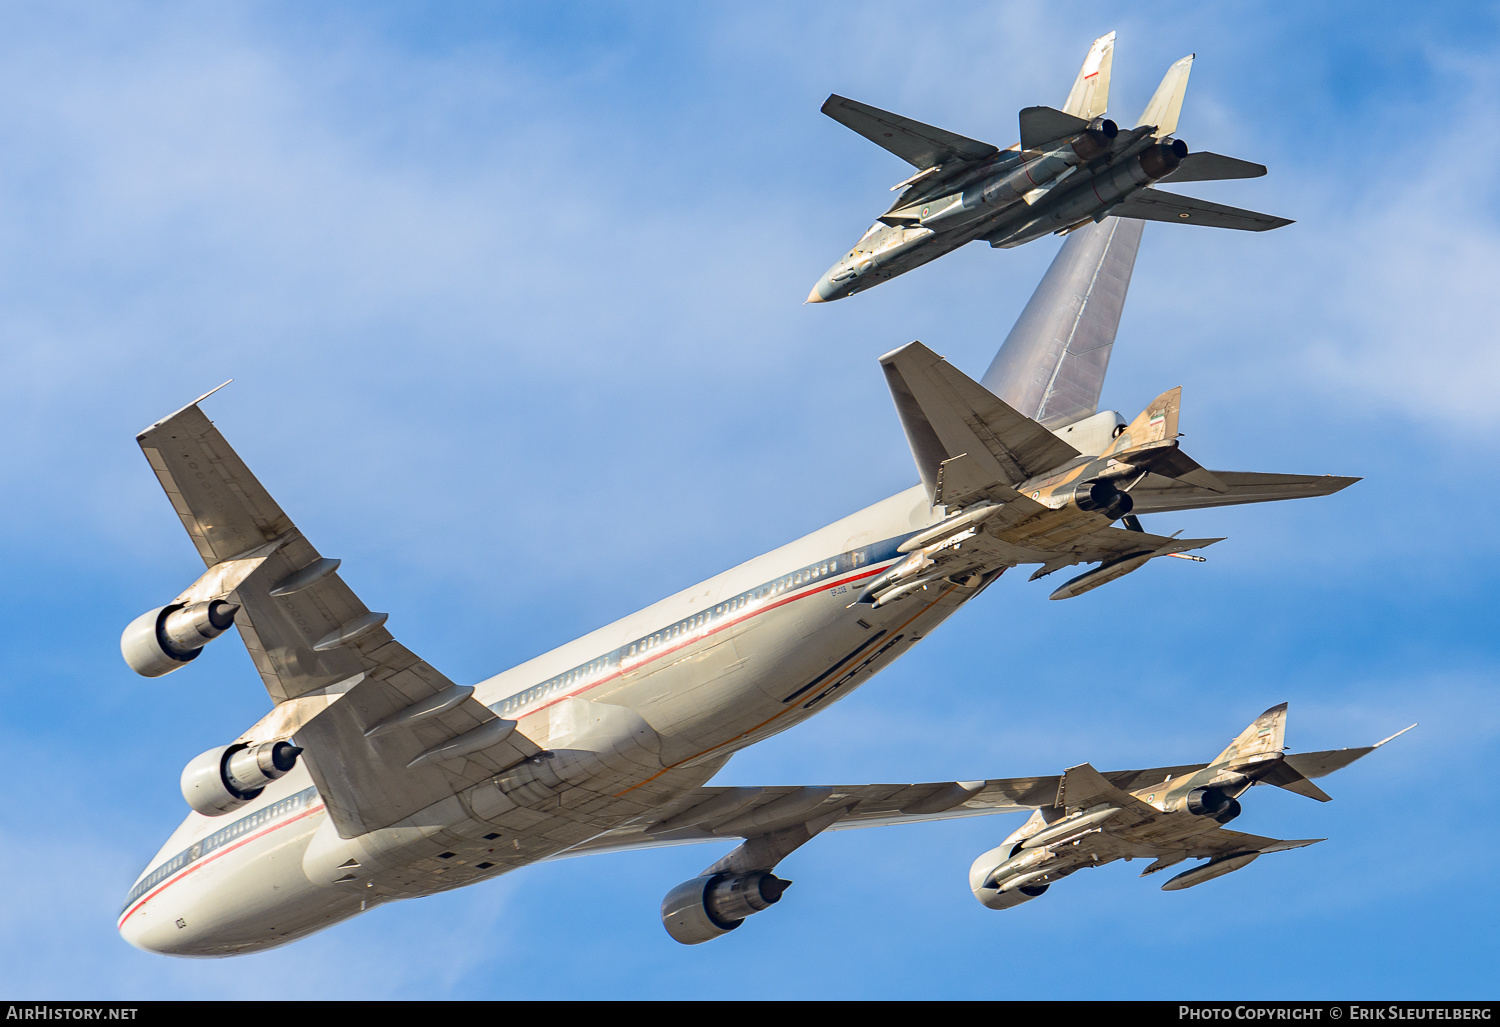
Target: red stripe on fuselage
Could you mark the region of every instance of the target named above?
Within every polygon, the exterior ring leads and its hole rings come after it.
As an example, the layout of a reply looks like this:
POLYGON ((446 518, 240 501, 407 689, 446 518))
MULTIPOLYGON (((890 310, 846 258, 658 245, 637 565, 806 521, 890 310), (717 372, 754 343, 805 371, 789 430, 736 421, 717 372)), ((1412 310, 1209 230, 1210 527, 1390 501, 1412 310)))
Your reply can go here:
POLYGON ((875 566, 837 580, 830 581, 819 586, 782 599, 758 609, 747 611, 743 615, 721 623, 702 634, 640 659, 626 667, 622 658, 622 666, 604 677, 561 695, 528 710, 521 717, 529 717, 567 698, 575 697, 623 676, 628 671, 632 671, 694 644, 717 633, 788 604, 840 585, 847 584, 873 576, 881 570, 882 566, 875 566))

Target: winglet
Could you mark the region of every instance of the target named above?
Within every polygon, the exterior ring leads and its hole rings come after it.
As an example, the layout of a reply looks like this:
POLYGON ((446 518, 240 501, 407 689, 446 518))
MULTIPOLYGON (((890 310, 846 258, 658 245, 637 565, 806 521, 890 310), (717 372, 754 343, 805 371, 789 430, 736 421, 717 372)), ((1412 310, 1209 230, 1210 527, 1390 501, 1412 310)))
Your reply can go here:
POLYGON ((1107 110, 1108 94, 1116 32, 1112 31, 1093 42, 1063 107, 1063 111, 1087 121, 1104 114, 1107 110))
POLYGON ((1153 126, 1157 139, 1172 135, 1176 130, 1183 100, 1195 54, 1190 54, 1171 65, 1141 116, 1139 126, 1153 126))
POLYGON ((196 406, 229 384, 233 382, 232 377, 205 393, 196 399, 150 425, 137 434, 137 438, 149 431, 170 420, 183 412, 196 406))

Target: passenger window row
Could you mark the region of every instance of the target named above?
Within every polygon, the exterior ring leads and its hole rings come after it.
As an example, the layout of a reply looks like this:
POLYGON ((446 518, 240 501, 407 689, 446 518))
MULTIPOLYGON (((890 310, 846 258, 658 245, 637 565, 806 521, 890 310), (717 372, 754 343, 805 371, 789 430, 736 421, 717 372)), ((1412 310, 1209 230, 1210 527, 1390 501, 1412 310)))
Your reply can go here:
POLYGON ((869 560, 866 550, 857 550, 804 568, 738 596, 620 648, 581 667, 573 669, 499 702, 492 709, 504 718, 550 695, 573 690, 575 686, 619 665, 622 661, 646 654, 665 644, 747 608, 753 604, 830 575, 859 566, 869 560))

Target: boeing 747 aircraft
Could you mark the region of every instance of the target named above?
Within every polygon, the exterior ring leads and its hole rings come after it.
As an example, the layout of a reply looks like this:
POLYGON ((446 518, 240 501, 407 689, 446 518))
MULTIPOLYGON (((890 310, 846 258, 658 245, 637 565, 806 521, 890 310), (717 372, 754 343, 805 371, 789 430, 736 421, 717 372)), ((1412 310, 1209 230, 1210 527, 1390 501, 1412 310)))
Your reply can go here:
POLYGON ((263 720, 188 762, 180 783, 191 812, 151 860, 127 896, 117 926, 130 944, 158 953, 220 957, 278 946, 386 902, 453 889, 561 856, 698 841, 739 840, 737 847, 666 896, 662 920, 673 938, 691 945, 723 934, 782 897, 777 863, 821 831, 1025 809, 1011 783, 984 781, 780 788, 706 786, 736 751, 803 721, 853 691, 1018 564, 1039 565, 1034 577, 1079 563, 1099 564, 1052 592, 1070 598, 1149 563, 1215 542, 1146 533, 1138 514, 1330 494, 1355 478, 1209 471, 1178 449, 1179 390, 1166 392, 1132 420, 1096 408, 1140 236, 1140 223, 1108 219, 1071 235, 980 383, 916 342, 881 358, 922 481, 918 485, 487 680, 460 685, 403 646, 288 517, 195 403, 146 428, 137 441, 208 570, 176 596, 130 623, 121 640, 126 663, 147 677, 183 669, 215 638, 236 627, 274 704, 263 720))

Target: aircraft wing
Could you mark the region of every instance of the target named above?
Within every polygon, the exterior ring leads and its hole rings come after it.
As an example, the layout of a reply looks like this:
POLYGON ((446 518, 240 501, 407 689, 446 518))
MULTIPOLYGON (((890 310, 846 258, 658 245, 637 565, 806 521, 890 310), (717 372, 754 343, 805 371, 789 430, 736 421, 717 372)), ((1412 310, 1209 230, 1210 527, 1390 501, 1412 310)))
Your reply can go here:
POLYGON ((1123 202, 1108 210, 1108 214, 1116 217, 1189 224, 1257 232, 1270 230, 1294 223, 1289 219, 1228 206, 1151 188, 1145 187, 1132 194, 1123 202))
POLYGON ((821 109, 825 114, 920 169, 924 169, 952 161, 978 161, 997 153, 999 147, 975 140, 834 94, 826 100, 821 109))
POLYGON ((300 532, 196 404, 202 399, 142 431, 137 440, 203 559, 210 569, 270 547, 272 551, 229 597, 240 606, 234 621, 276 708, 240 740, 259 742, 294 736, 331 816, 344 836, 390 825, 539 751, 464 689, 397 642, 384 626, 386 614, 372 612, 300 532), (410 761, 459 738, 496 743, 458 758, 433 759, 408 769, 410 761), (364 732, 404 712, 408 720, 369 738, 364 732))
POLYGON ((1390 736, 1369 746, 1305 753, 1287 753, 1284 758, 1286 764, 1307 778, 1321 777, 1343 768, 1410 730, 1417 725, 1413 724, 1390 736))
MULTIPOLYGON (((670 807, 604 833, 553 857, 562 858, 588 854, 746 838, 801 825, 815 825, 818 830, 839 830, 924 822, 1029 810, 1055 805, 1064 779, 1061 775, 962 782, 759 788, 707 787, 695 790, 670 807)), ((1101 777, 1114 788, 1128 790, 1201 770, 1202 765, 1106 772, 1101 777)))
POLYGON ((1205 547, 1224 539, 1186 539, 1166 537, 1122 528, 1106 527, 1075 541, 1072 545, 1080 563, 1104 561, 1130 555, 1144 555, 1163 556, 1205 547))
POLYGON ((1193 838, 1187 847, 1187 856, 1193 858, 1208 858, 1246 852, 1270 853, 1304 847, 1326 839, 1279 840, 1220 828, 1193 838))
POLYGON ((1360 480, 1359 478, 1328 475, 1300 475, 1246 472, 1214 471, 1214 475, 1228 488, 1223 494, 1182 481, 1151 473, 1129 490, 1135 515, 1327 495, 1334 493, 1360 480))

